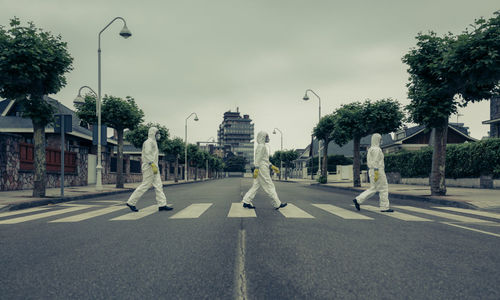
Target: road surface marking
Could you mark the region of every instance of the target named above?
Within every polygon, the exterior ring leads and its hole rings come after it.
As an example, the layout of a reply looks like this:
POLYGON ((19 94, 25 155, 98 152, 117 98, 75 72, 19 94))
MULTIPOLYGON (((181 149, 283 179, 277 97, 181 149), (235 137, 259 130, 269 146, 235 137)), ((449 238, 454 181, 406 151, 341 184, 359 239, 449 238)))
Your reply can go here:
POLYGON ((432 220, 416 216, 403 213, 399 212, 396 211, 391 213, 383 212, 379 211, 382 210, 378 207, 367 205, 363 205, 362 208, 376 213, 382 214, 386 216, 406 221, 432 221, 432 220))
POLYGON ((112 221, 119 220, 137 220, 152 214, 156 212, 158 212, 158 205, 155 204, 145 208, 141 208, 138 212, 131 212, 121 216, 111 219, 112 221))
POLYGON ((451 223, 445 222, 440 222, 447 225, 453 226, 464 229, 485 234, 491 235, 496 237, 500 237, 500 234, 493 233, 476 229, 463 226, 451 223))
POLYGON ((483 211, 478 211, 470 209, 466 209, 453 207, 434 207, 432 208, 437 208, 439 209, 453 211, 470 214, 482 216, 491 218, 500 219, 500 213, 487 212, 483 211))
POLYGON ((230 210, 227 216, 228 217, 256 217, 256 214, 255 209, 252 209, 244 208, 242 203, 232 203, 231 206, 230 210))
POLYGON ((207 210, 212 204, 213 203, 195 203, 197 204, 192 204, 170 217, 172 219, 197 218, 207 210))
POLYGON ((73 222, 77 222, 85 220, 113 212, 124 209, 128 209, 128 207, 124 206, 110 206, 105 208, 96 210, 81 214, 75 215, 68 217, 51 221, 48 223, 56 223, 73 222))
POLYGON ((35 207, 37 208, 33 208, 25 209, 21 210, 11 211, 0 213, 0 217, 4 217, 21 214, 27 213, 40 211, 49 209, 49 207, 35 207))
POLYGON ((439 211, 432 210, 419 208, 410 206, 395 206, 393 207, 398 208, 415 212, 431 215, 444 218, 467 223, 475 223, 492 224, 493 222, 464 216, 447 213, 439 211))
POLYGON ((356 212, 348 210, 329 204, 313 204, 313 206, 317 207, 330 213, 338 216, 344 219, 349 219, 368 220, 373 220, 373 218, 368 217, 356 212))
POLYGON ((245 268, 245 250, 246 252, 245 245, 245 230, 241 229, 238 234, 238 243, 236 265, 235 272, 236 278, 235 283, 236 281, 235 290, 235 299, 242 300, 247 299, 246 275, 245 268))
POLYGON ((85 209, 92 207, 93 206, 89 205, 87 206, 80 206, 70 207, 65 209, 55 210, 48 212, 33 215, 15 218, 0 221, 0 224, 15 224, 19 223, 33 220, 40 219, 53 216, 67 213, 85 209))
POLYGON ((314 216, 313 216, 301 209, 290 203, 287 203, 289 204, 285 207, 279 209, 279 212, 287 218, 314 218, 314 216))

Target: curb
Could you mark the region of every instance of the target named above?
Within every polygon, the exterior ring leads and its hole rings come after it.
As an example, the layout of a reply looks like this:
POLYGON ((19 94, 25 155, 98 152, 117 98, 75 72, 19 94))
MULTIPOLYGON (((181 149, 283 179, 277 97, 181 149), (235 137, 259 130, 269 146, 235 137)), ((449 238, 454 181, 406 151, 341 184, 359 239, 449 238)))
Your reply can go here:
MULTIPOLYGON (((402 200, 413 200, 433 203, 436 204, 455 207, 469 209, 473 209, 475 210, 479 209, 475 205, 459 201, 452 200, 438 199, 432 197, 409 195, 406 194, 392 193, 389 192, 389 196, 402 200)), ((318 188, 338 189, 348 191, 361 192, 365 190, 361 188, 347 187, 340 187, 334 186, 322 185, 318 183, 314 183, 309 185, 318 188)))
MULTIPOLYGON (((125 188, 121 190, 89 194, 67 197, 55 197, 38 200, 31 201, 14 204, 9 204, 1 208, 0 211, 12 211, 41 206, 52 204, 62 203, 76 200, 80 200, 100 197, 131 192, 135 191, 135 188, 125 188)), ((199 183, 204 182, 210 180, 205 180, 201 181, 181 182, 167 184, 163 184, 163 187, 169 186, 186 184, 199 183)))

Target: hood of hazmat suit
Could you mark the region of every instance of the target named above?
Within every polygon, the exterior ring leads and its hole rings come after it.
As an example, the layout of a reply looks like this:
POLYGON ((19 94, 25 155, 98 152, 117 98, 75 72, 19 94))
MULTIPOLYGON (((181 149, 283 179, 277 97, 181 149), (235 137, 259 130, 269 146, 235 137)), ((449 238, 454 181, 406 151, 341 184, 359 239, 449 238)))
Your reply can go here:
POLYGON ((158 165, 158 155, 159 153, 156 138, 155 136, 158 131, 159 130, 155 127, 151 127, 148 132, 148 136, 147 140, 143 143, 142 152, 142 167, 143 173, 145 169, 151 169, 150 167, 151 163, 154 163, 157 167, 158 165))
POLYGON ((264 169, 269 167, 270 166, 269 155, 268 150, 265 144, 266 142, 266 137, 268 137, 268 133, 264 132, 265 131, 260 131, 257 135, 257 142, 258 144, 255 152, 254 163, 255 167, 257 168, 264 169))
POLYGON ((377 133, 376 133, 372 135, 371 140, 371 146, 368 151, 367 156, 367 164, 370 169, 384 169, 384 156, 382 151, 380 147, 381 139, 381 135, 377 133))

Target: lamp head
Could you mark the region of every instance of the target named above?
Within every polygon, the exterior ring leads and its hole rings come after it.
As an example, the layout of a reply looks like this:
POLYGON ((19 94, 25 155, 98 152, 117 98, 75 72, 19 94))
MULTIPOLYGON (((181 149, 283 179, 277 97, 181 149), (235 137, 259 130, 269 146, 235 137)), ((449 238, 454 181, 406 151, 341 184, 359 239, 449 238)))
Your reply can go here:
POLYGON ((195 116, 194 121, 198 121, 199 120, 197 116, 195 116))
POLYGON ((303 98, 304 101, 308 101, 309 99, 308 94, 307 96, 307 92, 306 92, 303 98))
POLYGON ((276 134, 276 130, 273 130, 273 134, 276 134))
POLYGON ((73 103, 76 105, 84 104, 85 102, 84 98, 79 94, 78 95, 74 100, 73 103))
POLYGON ((130 37, 132 35, 130 31, 125 24, 124 26, 120 32, 120 33, 118 34, 126 39, 130 37))

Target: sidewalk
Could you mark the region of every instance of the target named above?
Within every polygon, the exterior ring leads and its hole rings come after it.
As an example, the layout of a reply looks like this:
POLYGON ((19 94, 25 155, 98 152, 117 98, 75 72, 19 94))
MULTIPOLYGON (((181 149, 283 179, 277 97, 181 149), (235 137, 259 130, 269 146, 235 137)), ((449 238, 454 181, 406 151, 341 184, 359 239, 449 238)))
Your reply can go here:
MULTIPOLYGON (((447 187, 447 196, 431 196, 430 187, 421 185, 389 184, 389 197, 404 199, 430 202, 435 204, 466 208, 485 210, 496 210, 500 211, 500 189, 495 189, 462 188, 454 187, 447 187)), ((360 193, 369 187, 369 183, 362 183, 362 187, 353 187, 352 181, 330 182, 321 185, 310 179, 289 179, 288 181, 310 185, 322 188, 328 188, 354 191, 360 193)))
MULTIPOLYGON (((27 190, 5 191, 0 192, 0 211, 15 210, 27 208, 70 201, 123 193, 131 193, 142 182, 138 182, 134 183, 125 183, 123 188, 116 188, 114 184, 105 184, 102 191, 96 191, 95 185, 80 186, 64 187, 64 197, 60 197, 60 188, 46 188, 46 197, 42 198, 36 198, 32 197, 32 190, 27 190)), ((198 182, 202 182, 202 180, 192 181, 179 180, 176 184, 173 180, 170 181, 163 181, 163 186, 183 184, 188 184, 198 182)))

